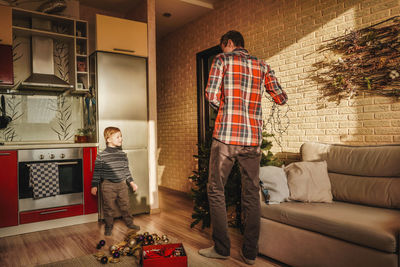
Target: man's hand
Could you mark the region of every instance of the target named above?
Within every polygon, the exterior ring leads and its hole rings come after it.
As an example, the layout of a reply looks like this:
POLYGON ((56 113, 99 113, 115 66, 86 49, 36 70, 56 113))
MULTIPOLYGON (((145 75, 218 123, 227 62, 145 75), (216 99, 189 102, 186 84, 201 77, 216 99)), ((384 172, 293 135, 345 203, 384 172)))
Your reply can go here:
POLYGON ((134 192, 138 189, 138 187, 134 182, 130 182, 130 186, 131 186, 134 192))
POLYGON ((91 194, 95 196, 97 195, 97 187, 92 187, 91 190, 91 194))

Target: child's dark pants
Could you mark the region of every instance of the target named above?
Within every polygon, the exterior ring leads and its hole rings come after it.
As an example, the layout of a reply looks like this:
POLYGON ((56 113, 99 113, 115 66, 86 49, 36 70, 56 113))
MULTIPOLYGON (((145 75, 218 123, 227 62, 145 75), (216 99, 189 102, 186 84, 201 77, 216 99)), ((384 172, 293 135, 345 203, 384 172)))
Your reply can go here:
POLYGON ((104 220, 107 228, 113 228, 113 221, 115 213, 118 208, 121 212, 122 217, 126 225, 132 225, 132 217, 129 212, 129 203, 128 190, 127 185, 125 181, 118 183, 114 183, 107 180, 104 180, 101 185, 102 189, 103 204, 104 220))

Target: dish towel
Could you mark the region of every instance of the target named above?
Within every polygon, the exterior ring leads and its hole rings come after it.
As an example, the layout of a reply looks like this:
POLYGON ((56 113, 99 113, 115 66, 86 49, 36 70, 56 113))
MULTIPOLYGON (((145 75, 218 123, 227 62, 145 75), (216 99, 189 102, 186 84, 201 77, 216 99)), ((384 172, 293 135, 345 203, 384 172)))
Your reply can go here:
POLYGON ((59 183, 59 172, 57 163, 33 163, 29 165, 30 169, 29 176, 30 174, 29 186, 33 188, 33 198, 37 199, 45 197, 54 196, 60 194, 59 183))

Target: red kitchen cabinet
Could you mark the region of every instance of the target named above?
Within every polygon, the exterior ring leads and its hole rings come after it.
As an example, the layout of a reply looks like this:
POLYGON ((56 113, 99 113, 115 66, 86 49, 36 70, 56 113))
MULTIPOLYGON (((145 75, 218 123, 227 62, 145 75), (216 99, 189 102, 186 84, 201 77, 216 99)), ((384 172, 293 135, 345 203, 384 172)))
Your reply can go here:
POLYGON ((84 184, 84 214, 89 214, 98 212, 97 201, 97 196, 93 196, 90 191, 91 191, 91 185, 93 174, 94 169, 94 165, 97 154, 97 149, 98 148, 94 147, 83 148, 83 162, 84 184))
POLYGON ((17 167, 17 151, 0 151, 0 227, 14 226, 18 224, 18 190, 17 167))
POLYGON ((1 61, 0 68, 0 85, 12 85, 14 84, 13 71, 13 59, 12 46, 10 45, 1 45, 0 43, 0 57, 1 61))
POLYGON ((56 219, 82 215, 83 211, 83 205, 72 205, 70 206, 65 206, 61 207, 53 208, 38 210, 22 212, 20 214, 20 224, 30 223, 56 219))

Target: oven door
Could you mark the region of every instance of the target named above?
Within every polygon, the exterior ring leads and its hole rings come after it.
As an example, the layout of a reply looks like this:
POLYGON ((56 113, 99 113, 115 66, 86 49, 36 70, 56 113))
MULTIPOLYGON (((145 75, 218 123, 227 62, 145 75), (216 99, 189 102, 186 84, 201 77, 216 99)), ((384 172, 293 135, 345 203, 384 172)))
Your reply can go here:
MULTIPOLYGON (((81 158, 75 160, 57 161, 59 172, 59 182, 60 194, 55 196, 48 197, 37 199, 33 199, 33 189, 29 185, 29 181, 30 173, 29 164, 35 163, 37 162, 19 162, 19 211, 26 211, 49 208, 65 206, 79 204, 83 204, 83 185, 82 162, 81 158)), ((41 161, 41 163, 46 162, 55 162, 53 161, 41 161)))

